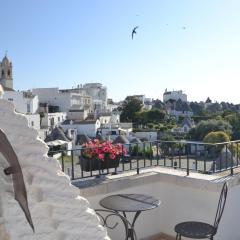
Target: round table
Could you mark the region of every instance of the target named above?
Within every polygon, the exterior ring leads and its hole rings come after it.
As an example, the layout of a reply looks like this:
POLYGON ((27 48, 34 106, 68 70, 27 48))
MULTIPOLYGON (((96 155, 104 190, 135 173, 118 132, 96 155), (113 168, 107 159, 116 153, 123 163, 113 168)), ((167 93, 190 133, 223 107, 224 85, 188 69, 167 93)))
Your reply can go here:
POLYGON ((161 201, 151 196, 143 194, 118 194, 114 195, 111 195, 106 197, 101 200, 100 200, 99 204, 103 207, 107 209, 116 211, 117 212, 122 212, 125 218, 127 218, 126 213, 127 212, 135 212, 135 215, 131 224, 130 228, 128 228, 128 237, 132 240, 134 240, 134 225, 136 221, 136 220, 142 211, 150 210, 155 208, 159 206, 161 202, 161 201))

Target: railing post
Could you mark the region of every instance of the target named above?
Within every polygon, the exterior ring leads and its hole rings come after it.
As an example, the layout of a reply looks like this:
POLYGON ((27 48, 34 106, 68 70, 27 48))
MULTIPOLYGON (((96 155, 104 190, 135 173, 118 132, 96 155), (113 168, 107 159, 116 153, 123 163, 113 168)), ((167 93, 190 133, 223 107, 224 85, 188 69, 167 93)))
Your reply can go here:
MULTIPOLYGON (((124 147, 122 143, 122 171, 124 171, 125 168, 125 165, 124 164, 125 164, 124 147)), ((129 151, 130 151, 130 147, 129 147, 129 151)), ((131 146, 129 145, 129 146, 131 146)))
POLYGON ((63 173, 65 169, 64 168, 64 158, 63 154, 64 155, 62 150, 61 154, 62 168, 63 173))
POLYGON ((225 144, 225 150, 226 158, 225 165, 225 169, 229 168, 228 167, 228 151, 227 144, 225 144))
POLYGON ((237 166, 239 165, 239 161, 238 148, 238 142, 236 143, 236 147, 237 151, 236 149, 237 153, 236 151, 237 157, 237 164, 236 162, 237 166))
POLYGON ((72 180, 74 180, 74 163, 73 154, 73 150, 71 150, 71 158, 72 172, 72 180))
POLYGON ((137 159, 137 174, 139 174, 140 173, 139 168, 139 157, 138 146, 138 142, 137 145, 137 152, 136 153, 137 157, 136 155, 137 159))
POLYGON ((234 155, 233 150, 233 143, 231 143, 231 175, 233 175, 233 153, 234 155))
POLYGON ((188 150, 188 146, 186 143, 185 149, 187 157, 187 175, 189 175, 189 159, 188 150))

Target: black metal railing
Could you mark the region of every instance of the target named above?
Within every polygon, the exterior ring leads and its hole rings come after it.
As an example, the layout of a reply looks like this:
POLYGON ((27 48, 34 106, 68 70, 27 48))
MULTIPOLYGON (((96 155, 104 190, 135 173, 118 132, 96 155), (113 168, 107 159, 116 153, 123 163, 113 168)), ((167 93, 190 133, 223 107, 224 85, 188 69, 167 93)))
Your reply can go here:
POLYGON ((103 164, 103 161, 91 159, 92 160, 87 160, 81 157, 83 151, 87 148, 82 148, 70 150, 50 151, 48 156, 54 156, 59 160, 63 171, 70 176, 72 180, 81 178, 85 178, 109 174, 115 174, 128 171, 135 171, 138 175, 142 169, 157 166, 167 167, 175 169, 181 169, 185 171, 188 176, 190 172, 197 172, 207 174, 211 174, 229 170, 231 174, 233 174, 233 170, 239 166, 240 140, 213 144, 187 141, 157 141, 151 141, 140 143, 123 144, 121 148, 126 148, 127 152, 119 156, 117 164, 112 164, 111 160, 103 164))

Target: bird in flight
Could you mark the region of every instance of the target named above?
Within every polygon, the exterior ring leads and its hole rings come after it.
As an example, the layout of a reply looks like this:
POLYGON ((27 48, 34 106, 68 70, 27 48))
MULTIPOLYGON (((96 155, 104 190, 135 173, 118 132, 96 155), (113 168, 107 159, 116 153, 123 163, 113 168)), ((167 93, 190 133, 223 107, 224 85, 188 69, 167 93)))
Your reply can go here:
POLYGON ((136 34, 137 34, 136 29, 139 27, 137 26, 133 28, 132 33, 132 40, 135 33, 136 34))

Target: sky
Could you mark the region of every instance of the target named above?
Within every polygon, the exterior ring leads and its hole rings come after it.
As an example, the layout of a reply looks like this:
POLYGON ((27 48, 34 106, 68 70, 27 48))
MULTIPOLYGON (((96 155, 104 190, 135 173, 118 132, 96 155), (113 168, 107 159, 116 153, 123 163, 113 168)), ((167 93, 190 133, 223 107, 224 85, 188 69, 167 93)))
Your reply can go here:
POLYGON ((188 95, 188 101, 205 101, 209 96, 212 101, 240 103, 238 84, 240 77, 240 12, 240 0, 94 0, 9 0, 1 2, 1 8, 0 21, 1 25, 0 42, 0 58, 4 57, 6 50, 8 58, 13 62, 14 90, 22 90, 43 87, 71 88, 80 84, 99 82, 108 88, 108 97, 116 101, 124 100, 127 95, 142 94, 150 98, 161 99, 165 90, 181 90, 188 95), (131 36, 131 31, 135 26, 139 26, 133 40, 131 36))

